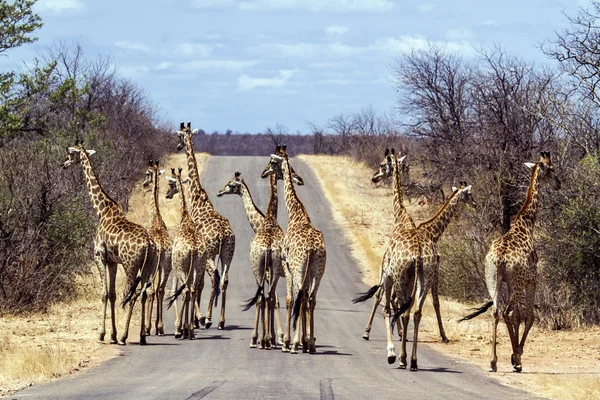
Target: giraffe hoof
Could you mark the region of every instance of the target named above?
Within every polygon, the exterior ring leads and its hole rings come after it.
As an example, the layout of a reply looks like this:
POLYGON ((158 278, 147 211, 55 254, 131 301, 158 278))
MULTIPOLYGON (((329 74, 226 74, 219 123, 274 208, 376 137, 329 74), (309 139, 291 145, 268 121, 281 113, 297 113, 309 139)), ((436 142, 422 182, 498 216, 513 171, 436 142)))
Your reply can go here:
POLYGON ((126 345, 126 341, 124 340, 120 340, 116 343, 121 346, 125 346, 126 345))
POLYGON ((147 343, 145 337, 141 337, 140 340, 139 344, 140 346, 144 346, 148 344, 147 343))
POLYGON ((513 372, 519 373, 522 372, 522 366, 520 365, 518 365, 513 367, 513 372))
POLYGON ((442 339, 442 343, 449 343, 449 339, 445 337, 443 338, 442 339))
MULTIPOLYGON (((197 322, 202 326, 205 326, 206 320, 207 319, 203 316, 202 318, 201 316, 197 322)), ((198 326, 197 326, 198 328, 200 327, 198 326)))
POLYGON ((314 346, 310 346, 309 349, 309 353, 311 354, 315 354, 316 352, 316 348, 314 346))
POLYGON ((497 372, 497 363, 494 361, 493 361, 490 363, 490 367, 489 372, 497 372))
POLYGON ((370 339, 370 335, 367 333, 363 334, 362 337, 363 339, 368 341, 370 339))
POLYGON ((417 360, 411 360, 410 372, 411 371, 418 371, 417 360))
POLYGON ((396 359, 396 356, 394 355, 390 356, 388 356, 387 360, 390 365, 395 363, 396 359))
POLYGON ((220 321, 222 322, 219 322, 218 326, 218 330, 223 330, 224 328, 224 321, 220 321))
POLYGON ((174 339, 180 339, 182 337, 182 333, 181 332, 177 332, 179 333, 176 333, 174 337, 176 338, 174 339))
POLYGON ((109 343, 112 344, 118 344, 118 341, 115 339, 111 339, 109 343))
POLYGON ((205 327, 205 329, 209 329, 212 325, 212 323, 209 319, 204 325, 205 327))
POLYGON ((104 342, 105 334, 106 333, 100 333, 98 339, 99 342, 104 342))
POLYGON ((287 347, 284 346, 281 348, 282 352, 286 353, 290 352, 290 349, 287 347))

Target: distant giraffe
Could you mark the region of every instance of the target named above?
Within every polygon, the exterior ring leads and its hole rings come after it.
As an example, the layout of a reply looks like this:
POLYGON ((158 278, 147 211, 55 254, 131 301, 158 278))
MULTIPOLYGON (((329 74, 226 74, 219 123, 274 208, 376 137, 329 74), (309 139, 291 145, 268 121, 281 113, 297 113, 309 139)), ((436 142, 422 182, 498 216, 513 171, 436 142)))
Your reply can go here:
MULTIPOLYGON (((372 182, 377 182, 386 177, 393 176, 394 198, 394 213, 395 227, 388 247, 385 252, 382 264, 379 284, 372 287, 368 292, 352 301, 356 303, 364 301, 373 296, 382 288, 385 299, 384 313, 387 333, 388 364, 393 364, 396 359, 395 349, 392 337, 392 327, 400 316, 402 321, 402 346, 398 368, 406 368, 407 362, 406 343, 410 309, 416 297, 417 288, 424 288, 422 249, 417 230, 413 221, 403 204, 403 198, 401 188, 401 165, 406 156, 397 159, 393 148, 390 152, 387 148, 382 162, 381 162, 378 170, 372 177, 372 182), (391 307, 396 311, 390 321, 391 307)), ((410 369, 415 372, 418 368, 417 361, 417 351, 419 318, 414 318, 414 335, 410 369)))
POLYGON ((92 150, 85 150, 82 145, 83 141, 77 141, 75 145, 67 148, 67 154, 61 166, 66 169, 72 165, 81 163, 85 176, 89 196, 93 207, 99 219, 94 242, 95 259, 103 276, 103 291, 102 295, 103 305, 101 327, 99 334, 99 341, 104 341, 106 331, 105 324, 107 302, 110 300, 112 330, 110 343, 117 343, 117 333, 115 317, 116 283, 117 264, 122 264, 126 277, 126 291, 124 295, 123 306, 128 305, 125 320, 124 332, 118 343, 124 345, 127 339, 130 320, 135 302, 140 293, 136 290, 138 283, 141 283, 142 302, 140 341, 140 345, 146 344, 145 320, 146 286, 149 282, 156 266, 156 245, 146 230, 142 227, 128 220, 119 205, 103 190, 88 157, 96 152, 92 150))
MULTIPOLYGON (((194 339, 194 325, 196 286, 195 281, 205 274, 206 258, 206 247, 202 236, 198 233, 187 208, 183 186, 189 179, 182 180, 181 175, 182 168, 179 168, 178 173, 172 168, 172 177, 166 177, 169 184, 169 190, 166 198, 172 198, 175 193, 181 192, 181 217, 178 235, 174 242, 172 254, 173 268, 177 275, 177 282, 181 282, 182 286, 173 293, 169 304, 175 303, 176 320, 175 325, 175 338, 194 339), (183 294, 181 309, 177 312, 176 296, 183 294)), ((214 285, 219 286, 217 278, 214 285)))
POLYGON ((158 267, 152 287, 148 292, 149 296, 148 302, 146 322, 146 334, 150 335, 154 299, 156 298, 157 308, 155 331, 155 335, 164 335, 163 306, 166 285, 171 271, 172 265, 171 255, 172 251, 172 240, 169 235, 168 230, 161 216, 158 197, 158 178, 165 170, 159 170, 159 160, 150 160, 148 168, 146 172, 146 179, 143 184, 144 188, 152 184, 153 198, 153 213, 151 225, 148 232, 156 244, 159 258, 158 267))
POLYGON ((537 163, 524 163, 531 171, 531 178, 525 201, 509 231, 500 238, 492 242, 485 259, 485 267, 486 285, 491 301, 459 321, 471 319, 485 312, 488 308, 492 307, 494 320, 492 332, 492 356, 490 364, 490 372, 497 372, 497 355, 496 351, 497 337, 497 328, 501 311, 508 330, 512 348, 511 362, 515 372, 522 372, 521 358, 527 336, 534 322, 534 304, 537 281, 537 256, 533 242, 533 232, 539 201, 539 189, 542 182, 554 180, 556 190, 560 187, 560 182, 555 174, 549 152, 541 152, 541 157, 537 163), (520 323, 524 321, 524 330, 522 335, 519 339, 520 323))
POLYGON ((295 299, 293 306, 294 323, 296 332, 292 346, 290 350, 290 335, 292 300, 291 296, 287 296, 286 301, 287 316, 286 321, 286 331, 282 350, 297 353, 300 342, 298 324, 298 316, 302 316, 302 336, 303 352, 315 353, 314 311, 316 306, 316 296, 326 265, 326 248, 322 232, 313 227, 305 208, 298 198, 294 186, 291 168, 285 146, 278 146, 261 176, 265 178, 280 171, 283 175, 285 201, 289 216, 289 221, 283 242, 283 257, 289 278, 286 282, 288 293, 292 292, 295 299), (307 341, 307 327, 309 331, 309 336, 307 341))
MULTIPOLYGON (((473 205, 475 204, 471 193, 471 186, 468 186, 466 182, 461 182, 459 188, 453 187, 453 192, 446 202, 432 218, 418 225, 417 229, 422 246, 423 268, 425 279, 425 290, 420 293, 421 297, 417 303, 422 308, 427 292, 431 287, 434 308, 437 318, 440 335, 444 343, 448 343, 448 339, 445 333, 441 317, 438 290, 438 285, 440 261, 440 256, 437 247, 437 243, 444 232, 455 212, 458 203, 463 202, 473 205)), ((379 290, 364 333, 363 338, 369 340, 372 323, 377 307, 380 302, 383 293, 379 290)))
MULTIPOLYGON (((220 319, 218 325, 218 329, 223 329, 225 321, 226 294, 229 281, 228 274, 235 247, 235 237, 228 220, 219 214, 214 208, 200 182, 193 144, 192 137, 198 130, 192 131, 190 121, 185 128, 183 121, 177 134, 179 138, 177 149, 181 151, 185 146, 188 166, 188 174, 191 181, 190 186, 191 203, 190 212, 198 233, 203 237, 206 246, 207 256, 207 270, 213 281, 206 319, 206 329, 212 325, 212 313, 213 303, 217 299, 218 294, 214 287, 215 258, 219 260, 222 268, 222 299, 220 319)), ((200 315, 200 323, 205 319, 201 317, 199 301, 203 285, 204 276, 200 276, 198 281, 200 286, 197 295, 196 313, 200 315)))

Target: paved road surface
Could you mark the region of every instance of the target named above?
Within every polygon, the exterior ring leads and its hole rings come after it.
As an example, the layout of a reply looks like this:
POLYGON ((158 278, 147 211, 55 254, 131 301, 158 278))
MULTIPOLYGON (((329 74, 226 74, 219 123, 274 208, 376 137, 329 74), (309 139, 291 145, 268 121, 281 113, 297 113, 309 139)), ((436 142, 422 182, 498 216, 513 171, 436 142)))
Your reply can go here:
MULTIPOLYGON (((356 293, 368 289, 362 282, 358 267, 348 251, 348 243, 333 220, 329 205, 309 168, 297 159, 291 162, 307 184, 298 191, 315 226, 324 232, 328 253, 327 268, 319 291, 316 315, 317 354, 289 354, 276 350, 268 351, 248 348, 255 310, 241 312, 240 304, 255 293, 255 283, 248 260, 249 242, 253 233, 247 221, 240 199, 236 196, 216 197, 217 191, 239 170, 249 185, 258 206, 264 210, 268 201, 268 179, 261 180, 259 176, 268 159, 264 157, 211 157, 204 168, 202 180, 217 210, 229 219, 236 236, 237 245, 230 275, 226 330, 216 330, 216 319, 211 329, 197 331, 196 341, 174 340, 172 312, 168 312, 167 337, 148 337, 149 346, 143 348, 133 344, 124 347, 125 356, 112 359, 101 366, 71 378, 29 388, 11 396, 20 399, 202 399, 335 399, 403 398, 418 399, 470 399, 529 398, 525 393, 502 386, 489 378, 479 369, 447 358, 421 344, 419 348, 419 372, 400 370, 387 364, 385 335, 381 316, 376 319, 370 341, 364 341, 361 336, 372 302, 354 306, 350 300, 356 293)), ((280 220, 284 227, 287 223, 287 216, 280 182, 280 220)), ((282 280, 279 288, 281 303, 284 304, 285 285, 282 280)), ((137 340, 133 331, 131 340, 137 340)))

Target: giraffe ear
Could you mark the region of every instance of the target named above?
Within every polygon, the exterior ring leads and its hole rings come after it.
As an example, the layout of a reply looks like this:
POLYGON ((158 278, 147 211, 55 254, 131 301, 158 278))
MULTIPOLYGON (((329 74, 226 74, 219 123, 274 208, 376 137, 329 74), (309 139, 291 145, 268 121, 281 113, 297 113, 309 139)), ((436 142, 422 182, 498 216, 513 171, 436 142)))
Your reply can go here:
POLYGON ((67 152, 70 154, 74 154, 72 153, 77 152, 77 150, 73 147, 67 147, 67 152))
POLYGON ((458 189, 458 188, 454 186, 453 185, 452 190, 453 193, 457 191, 458 189))
MULTIPOLYGON (((403 156, 399 159, 398 160, 399 163, 401 163, 406 159, 407 155, 403 156)), ((392 154, 394 154, 393 148, 392 150, 392 154)))
POLYGON ((534 163, 527 162, 523 164, 529 169, 533 169, 533 166, 534 168, 536 164, 534 163))
POLYGON ((384 157, 387 157, 389 154, 389 148, 386 148, 385 152, 384 157))
POLYGON ((159 170, 159 173, 158 171, 159 176, 163 174, 165 172, 164 168, 163 170, 159 170))
POLYGON ((193 135, 194 135, 198 133, 199 131, 199 129, 197 128, 195 129, 191 132, 193 135))
POLYGON ((96 153, 96 151, 94 150, 86 150, 87 155, 90 156, 96 153))
POLYGON ((468 191, 466 192, 470 194, 471 193, 472 185, 470 185, 465 188, 465 190, 468 191))
POLYGON ((186 177, 186 178, 182 180, 182 184, 185 184, 190 182, 190 178, 188 177, 186 177))
POLYGON ((171 183, 175 183, 177 182, 176 179, 173 178, 169 176, 167 176, 165 177, 168 182, 171 183))

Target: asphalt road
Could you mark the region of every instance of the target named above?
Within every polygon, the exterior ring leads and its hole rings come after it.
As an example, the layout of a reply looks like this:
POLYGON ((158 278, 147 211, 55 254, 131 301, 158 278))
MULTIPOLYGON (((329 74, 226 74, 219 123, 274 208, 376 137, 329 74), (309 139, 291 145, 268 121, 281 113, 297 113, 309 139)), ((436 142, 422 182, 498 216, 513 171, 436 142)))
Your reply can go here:
MULTIPOLYGON (((268 202, 268 179, 260 179, 259 174, 268 161, 268 157, 211 157, 203 169, 202 181, 216 209, 229 219, 236 235, 237 246, 230 274, 225 330, 219 331, 214 327, 198 330, 195 341, 174 340, 173 321, 172 309, 167 314, 166 337, 149 336, 147 347, 136 346, 135 331, 123 355, 75 377, 32 387, 14 394, 11 398, 44 399, 223 399, 371 399, 405 398, 416 399, 469 399, 532 398, 523 392, 500 385, 478 368, 449 359, 423 345, 419 346, 419 372, 400 370, 387 364, 385 332, 381 315, 377 316, 369 342, 361 338, 372 302, 354 306, 350 300, 368 287, 361 282, 361 274, 348 249, 348 243, 340 229, 334 222, 329 204, 309 168, 297 159, 291 163, 307 184, 297 190, 315 226, 323 231, 328 251, 327 267, 317 298, 315 330, 317 351, 315 355, 282 353, 279 349, 268 351, 248 348, 255 310, 242 312, 240 304, 255 293, 255 283, 249 263, 249 243, 253 233, 247 220, 239 196, 216 197, 217 191, 239 170, 249 185, 256 203, 263 210, 268 202)), ((287 220, 282 187, 280 182, 280 221, 285 230, 287 220)), ((281 305, 285 304, 285 285, 282 279, 279 286, 281 305)), ((412 344, 408 342, 409 357, 412 344)))

